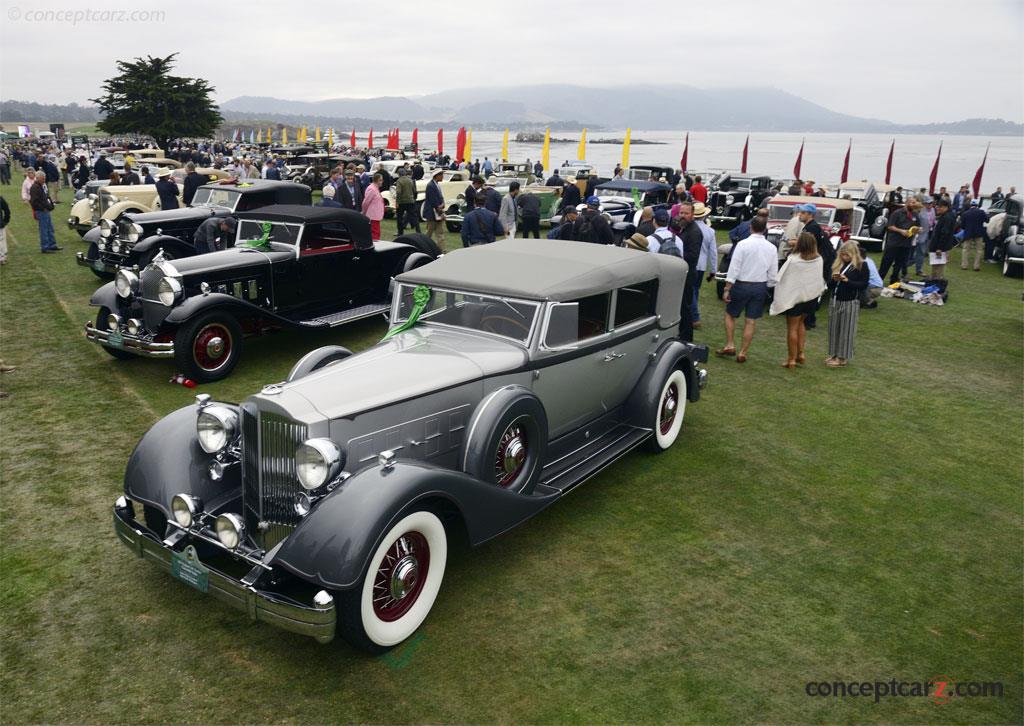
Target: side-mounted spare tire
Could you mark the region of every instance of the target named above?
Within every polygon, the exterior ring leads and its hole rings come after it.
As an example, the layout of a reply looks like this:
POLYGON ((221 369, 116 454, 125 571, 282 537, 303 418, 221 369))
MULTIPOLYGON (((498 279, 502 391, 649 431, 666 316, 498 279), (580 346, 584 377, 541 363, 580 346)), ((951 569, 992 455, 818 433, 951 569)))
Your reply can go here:
POLYGON ((397 243, 406 244, 415 248, 421 253, 425 254, 435 259, 442 254, 442 251, 437 245, 429 236, 419 233, 410 233, 402 235, 392 240, 397 243))
POLYGON ((480 480, 522 494, 531 494, 539 480, 547 446, 548 424, 545 410, 537 397, 523 386, 511 385, 493 392, 479 403, 471 419, 461 457, 461 470, 480 480))
POLYGON ((290 382, 351 356, 353 352, 342 346, 331 345, 321 347, 309 352, 294 364, 285 381, 290 382))

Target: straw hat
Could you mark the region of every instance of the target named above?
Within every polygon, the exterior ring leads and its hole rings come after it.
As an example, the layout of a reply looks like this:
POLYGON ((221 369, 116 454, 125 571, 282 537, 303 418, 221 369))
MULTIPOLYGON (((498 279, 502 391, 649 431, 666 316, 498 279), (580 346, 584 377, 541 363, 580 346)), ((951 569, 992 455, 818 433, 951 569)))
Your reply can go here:
POLYGON ((648 251, 648 242, 646 237, 639 233, 635 233, 626 240, 626 247, 632 249, 645 252, 648 251))
POLYGON ((693 206, 693 213, 694 219, 702 219, 707 216, 711 214, 711 209, 707 207, 704 203, 697 202, 693 206))

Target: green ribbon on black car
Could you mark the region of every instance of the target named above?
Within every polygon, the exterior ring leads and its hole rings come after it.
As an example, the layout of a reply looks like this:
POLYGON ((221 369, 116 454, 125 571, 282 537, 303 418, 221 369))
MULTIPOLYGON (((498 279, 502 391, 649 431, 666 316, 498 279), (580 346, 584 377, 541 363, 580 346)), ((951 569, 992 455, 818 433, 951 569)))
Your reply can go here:
POLYGON ((271 222, 264 222, 261 226, 262 236, 257 239, 247 240, 240 242, 239 246, 254 249, 271 249, 270 240, 270 235, 273 226, 271 222))
POLYGON ((431 295, 430 288, 424 285, 419 285, 414 288, 413 295, 414 306, 406 321, 388 331, 381 342, 409 329, 416 325, 420 316, 426 308, 430 300, 431 295))

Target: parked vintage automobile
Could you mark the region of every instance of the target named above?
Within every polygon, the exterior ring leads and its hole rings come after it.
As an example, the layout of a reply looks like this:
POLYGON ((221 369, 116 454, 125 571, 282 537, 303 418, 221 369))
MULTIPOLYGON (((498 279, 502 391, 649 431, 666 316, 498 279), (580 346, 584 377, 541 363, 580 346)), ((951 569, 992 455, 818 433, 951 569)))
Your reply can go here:
POLYGON ((896 206, 894 202, 895 185, 871 182, 866 180, 840 183, 836 193, 837 198, 851 200, 859 204, 865 210, 865 218, 861 229, 854 232, 852 238, 869 251, 879 251, 883 248, 885 231, 889 212, 896 206))
POLYGON ((174 359, 180 371, 196 382, 210 382, 228 376, 242 353, 243 336, 257 334, 272 328, 323 329, 388 312, 388 285, 393 276, 434 260, 439 252, 430 240, 420 235, 408 235, 395 242, 371 241, 368 219, 352 210, 292 205, 277 205, 239 214, 235 245, 227 250, 171 261, 159 255, 142 271, 121 268, 114 281, 98 289, 90 303, 99 308, 95 323, 86 323, 86 338, 102 345, 114 357, 124 359, 137 356, 174 359), (262 239, 261 245, 241 244, 262 239))
POLYGON ((1003 275, 1016 277, 1021 276, 1024 265, 1024 237, 1021 237, 1021 217, 1024 198, 1019 193, 999 200, 986 209, 989 217, 989 223, 986 231, 993 244, 994 258, 1003 262, 1003 275))
POLYGON ((650 181, 668 183, 672 180, 677 171, 673 168, 669 166, 649 165, 633 165, 624 170, 623 177, 628 180, 643 181, 650 181))
POLYGON ((423 623, 440 592, 450 545, 464 537, 472 545, 483 543, 522 523, 637 446, 663 452, 678 440, 688 401, 698 401, 708 349, 676 338, 685 263, 679 259, 570 242, 513 240, 458 251, 398 277, 391 308, 391 331, 379 344, 355 355, 335 345, 317 349, 299 360, 283 383, 270 385, 237 405, 199 396, 195 404, 165 416, 143 437, 128 460, 123 495, 114 505, 115 533, 131 550, 191 586, 268 623, 327 642, 339 634, 358 648, 379 653, 404 641, 423 623))
MULTIPOLYGON (((607 219, 612 228, 614 243, 618 245, 635 232, 644 206, 650 206, 656 210, 662 208, 669 208, 668 199, 672 189, 669 185, 654 181, 637 181, 625 179, 613 179, 595 186, 595 194, 600 200, 599 210, 607 219)), ((562 224, 562 214, 553 214, 547 220, 551 227, 562 224)), ((586 205, 580 204, 577 209, 582 210, 586 205)))
MULTIPOLYGON (((536 184, 528 186, 521 185, 520 193, 532 193, 540 199, 540 217, 542 221, 547 220, 558 206, 560 195, 560 188, 536 184)), ((446 212, 446 229, 451 232, 460 232, 464 216, 468 212, 463 187, 463 191, 456 195, 455 201, 448 204, 446 212)), ((503 197, 509 193, 510 183, 516 180, 511 178, 499 178, 491 177, 486 186, 492 187, 503 197)))
POLYGON ((311 191, 307 186, 289 182, 253 180, 239 183, 222 182, 204 185, 197 190, 190 206, 172 210, 143 213, 123 213, 114 220, 103 219, 99 226, 89 231, 83 238, 91 244, 87 252, 75 254, 77 264, 88 267, 99 277, 109 279, 122 267, 140 269, 146 267, 162 249, 164 260, 184 258, 197 254, 192 236, 202 223, 213 216, 225 216, 274 204, 311 204, 311 191))
MULTIPOLYGON (((131 212, 147 212, 160 210, 161 206, 155 185, 147 184, 109 186, 109 179, 97 184, 95 192, 87 193, 86 197, 73 204, 68 220, 68 227, 77 231, 82 236, 105 220, 112 222, 123 214, 131 212)), ((181 204, 181 187, 179 186, 178 199, 181 204)))
POLYGON ((495 164, 493 174, 488 179, 488 181, 496 180, 506 178, 517 180, 524 186, 535 183, 536 179, 533 173, 533 169, 531 165, 525 162, 506 162, 502 161, 495 164))
POLYGON ((772 181, 770 177, 729 172, 716 179, 716 188, 709 193, 708 204, 712 211, 711 218, 712 223, 718 222, 735 224, 751 218, 756 210, 771 193, 772 181))
POLYGON ((288 180, 304 184, 314 189, 321 189, 330 176, 331 170, 340 164, 343 157, 337 154, 316 153, 301 155, 289 160, 286 166, 288 180))

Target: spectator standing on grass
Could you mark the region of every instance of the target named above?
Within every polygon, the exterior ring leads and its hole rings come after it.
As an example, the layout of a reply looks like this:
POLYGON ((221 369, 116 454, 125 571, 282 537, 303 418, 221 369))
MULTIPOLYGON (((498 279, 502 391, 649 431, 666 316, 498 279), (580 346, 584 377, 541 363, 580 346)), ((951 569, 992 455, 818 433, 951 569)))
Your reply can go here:
POLYGON ((531 232, 536 239, 540 239, 540 199, 534 194, 529 191, 519 194, 516 200, 521 221, 521 230, 524 238, 529 238, 531 232))
POLYGON ((426 233, 443 250, 446 242, 445 233, 446 228, 445 215, 445 201, 439 183, 443 176, 444 170, 442 166, 433 170, 431 179, 426 188, 424 208, 426 219, 426 233))
POLYGON ((512 239, 516 236, 517 218, 517 209, 516 198, 519 194, 520 186, 519 182, 514 181, 510 183, 508 194, 501 199, 498 215, 499 220, 506 231, 508 239, 512 239))
POLYGON ((825 288, 822 258, 818 252, 816 240, 810 232, 802 232, 799 237, 795 248, 779 271, 772 304, 769 311, 771 315, 786 315, 788 358, 781 366, 791 369, 806 362, 805 350, 806 330, 803 319, 816 310, 819 299, 825 288))
POLYGON ((914 239, 912 257, 915 268, 915 274, 919 277, 923 275, 923 267, 928 251, 928 242, 931 229, 934 224, 934 211, 932 207, 933 202, 931 197, 927 196, 916 202, 920 205, 918 213, 919 229, 914 239))
POLYGON ((702 233, 702 244, 693 281, 692 312, 693 328, 698 329, 702 327, 700 319, 699 300, 699 294, 705 274, 707 274, 709 283, 717 271, 718 256, 715 232, 707 222, 711 212, 703 203, 696 203, 693 208, 693 213, 696 226, 702 233))
POLYGON ((984 251, 985 227, 988 220, 987 215, 980 207, 976 198, 969 201, 969 207, 961 216, 961 222, 964 238, 962 252, 962 259, 961 270, 967 270, 971 252, 974 251, 975 255, 973 265, 973 271, 979 271, 984 251))
POLYGON ((177 209, 179 206, 177 198, 178 192, 177 184, 171 178, 171 173, 170 169, 161 169, 157 175, 157 179, 155 183, 156 190, 159 198, 161 210, 177 209))
POLYGON ((406 227, 414 229, 416 233, 420 233, 420 223, 419 216, 416 210, 416 183, 403 167, 398 169, 398 179, 395 186, 396 219, 398 235, 402 235, 406 227))
POLYGON ((7 185, 11 184, 11 159, 10 155, 6 149, 0 150, 0 184, 7 185))
POLYGON ((654 211, 652 206, 646 206, 642 208, 640 217, 635 231, 645 237, 649 237, 655 230, 654 218, 654 211))
POLYGON ((346 169, 344 175, 344 180, 337 190, 336 199, 346 208, 355 211, 362 211, 363 192, 356 178, 355 172, 351 169, 346 169))
POLYGON ((901 272, 906 266, 914 235, 919 224, 918 216, 915 209, 916 202, 913 198, 909 198, 904 206, 894 211, 889 217, 886 229, 885 246, 879 274, 884 278, 892 269, 889 284, 899 282, 901 272))
POLYGON ((90 176, 92 171, 89 165, 86 157, 83 155, 79 157, 76 169, 76 181, 75 186, 80 187, 78 188, 85 186, 90 179, 90 176))
POLYGON ((198 188, 207 182, 207 177, 196 172, 196 167, 194 163, 190 161, 185 165, 186 174, 183 186, 182 199, 185 206, 189 206, 193 199, 198 188))
POLYGON ((500 236, 504 235, 505 231, 497 215, 485 206, 487 196, 482 192, 477 194, 474 208, 464 216, 461 229, 461 236, 464 248, 479 244, 492 243, 500 236))
POLYGON ((31 188, 29 202, 37 220, 38 224, 40 240, 40 248, 42 253, 48 253, 62 250, 57 244, 51 216, 54 204, 50 198, 46 187, 44 174, 37 172, 31 188))
POLYGON ((114 168, 110 161, 106 158, 106 154, 101 152, 93 167, 93 170, 98 180, 107 180, 114 171, 114 168))
POLYGON ((124 172, 121 176, 120 185, 137 185, 141 184, 141 180, 138 174, 134 172, 133 168, 130 164, 126 163, 124 167, 124 172))
POLYGON ((565 210, 561 223, 558 227, 549 234, 549 239, 553 233, 555 239, 571 241, 577 240, 577 228, 579 224, 579 211, 574 207, 565 210))
MULTIPOLYGON (((600 211, 600 199, 593 195, 586 200, 587 206, 579 216, 575 226, 574 240, 607 245, 613 244, 614 238, 610 225, 600 211)), ((574 205, 565 209, 566 213, 570 209, 575 209, 574 205)))
POLYGON ((475 208, 477 195, 481 193, 483 188, 484 180, 478 176, 473 176, 469 184, 464 192, 464 200, 467 213, 475 208))
POLYGON ((995 204, 1003 199, 1004 195, 1002 191, 1001 186, 998 186, 995 191, 991 194, 990 199, 992 204, 995 204))
POLYGON ((362 213, 370 219, 371 227, 371 240, 377 240, 381 239, 381 221, 384 215, 384 204, 380 189, 383 182, 383 177, 379 172, 373 175, 371 183, 366 188, 361 207, 362 213))
POLYGON ((702 183, 702 179, 701 175, 697 175, 694 179, 694 182, 691 187, 687 190, 694 202, 699 202, 703 204, 707 204, 707 189, 702 183))
POLYGON ((35 181, 36 172, 33 168, 29 167, 24 170, 25 176, 21 188, 21 198, 23 202, 30 203, 30 195, 31 189, 35 181))
POLYGON ((11 212, 8 203, 4 197, 0 195, 0 265, 5 265, 7 261, 8 248, 6 237, 6 228, 10 221, 11 217, 11 212))
POLYGON ((866 268, 861 257, 858 244, 853 241, 847 241, 840 247, 838 256, 833 266, 832 279, 834 288, 829 310, 829 355, 825 363, 830 367, 845 367, 853 355, 856 330, 859 314, 861 292, 868 287, 868 276, 866 268))
POLYGON ((681 316, 679 330, 680 338, 687 342, 692 342, 693 338, 694 321, 692 314, 692 302, 698 274, 697 267, 703 245, 703 233, 695 221, 695 208, 693 202, 682 202, 680 206, 678 217, 673 218, 679 225, 679 235, 683 243, 682 256, 688 266, 680 312, 681 316))
POLYGON ((751 235, 738 246, 733 253, 727 274, 723 299, 726 303, 725 318, 726 345, 715 353, 720 357, 735 356, 738 363, 744 363, 756 330, 756 320, 762 317, 769 288, 775 286, 778 267, 776 247, 765 238, 766 223, 763 217, 756 217, 751 223, 751 235), (742 346, 738 352, 734 343, 736 321, 742 315, 746 316, 742 336, 742 346))
POLYGON ((578 186, 574 183, 566 181, 562 187, 561 198, 559 204, 559 211, 563 213, 565 208, 570 207, 576 207, 582 202, 582 197, 578 186))
POLYGON ((156 179, 152 175, 148 166, 143 166, 140 171, 140 174, 143 184, 152 185, 156 185, 156 179))
POLYGON ((500 213, 502 197, 499 192, 491 186, 484 187, 485 201, 484 206, 488 209, 496 214, 500 213))
POLYGON ((941 255, 942 262, 931 264, 931 280, 944 279, 945 269, 950 252, 956 244, 955 230, 956 224, 956 214, 952 210, 948 199, 940 198, 936 203, 936 222, 931 234, 929 244, 929 250, 932 254, 941 255))
POLYGON ((60 178, 60 172, 54 161, 53 155, 46 155, 41 163, 41 167, 45 175, 45 180, 49 194, 54 203, 59 202, 60 178))
POLYGON ((322 188, 322 200, 315 206, 335 208, 342 208, 342 205, 335 199, 336 189, 329 183, 322 188))
POLYGON ((683 243, 668 226, 670 221, 669 213, 663 208, 654 213, 653 221, 655 228, 651 234, 646 237, 646 250, 654 254, 668 254, 682 259, 683 243))
MULTIPOLYGON (((811 203, 798 205, 800 223, 804 224, 801 232, 808 232, 815 237, 817 249, 823 261, 823 279, 826 283, 831 274, 831 266, 836 256, 836 253, 828 236, 816 221, 817 207, 811 203)), ((805 326, 809 329, 816 328, 816 311, 811 311, 804 319, 805 326)))

